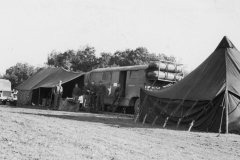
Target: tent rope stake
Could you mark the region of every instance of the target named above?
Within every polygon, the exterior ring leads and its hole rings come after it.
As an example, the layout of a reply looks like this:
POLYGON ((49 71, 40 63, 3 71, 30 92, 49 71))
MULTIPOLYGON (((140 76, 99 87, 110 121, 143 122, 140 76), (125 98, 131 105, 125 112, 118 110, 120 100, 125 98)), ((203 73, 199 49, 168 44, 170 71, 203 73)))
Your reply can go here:
POLYGON ((190 132, 192 127, 193 127, 195 120, 192 120, 192 121, 188 130, 188 132, 190 132))
MULTIPOLYGON (((169 115, 171 116, 167 117, 163 126, 164 129, 170 117, 174 116, 174 115, 177 111, 183 104, 184 100, 176 107, 176 109, 169 115)), ((180 118, 177 124, 177 128, 180 123, 180 118)))
POLYGON ((145 124, 146 119, 149 114, 153 111, 157 104, 159 100, 159 97, 158 99, 154 104, 152 107, 152 109, 149 108, 149 110, 148 114, 146 114, 142 123, 143 124, 145 124))
POLYGON ((153 127, 155 124, 157 119, 163 114, 164 114, 164 110, 166 110, 171 103, 172 99, 171 99, 168 104, 164 107, 160 114, 157 116, 156 117, 153 122, 152 125, 153 127))
POLYGON ((139 112, 136 117, 134 123, 136 123, 139 118, 141 112, 141 108, 142 108, 148 96, 146 96, 140 108, 139 107, 139 112))
POLYGON ((148 114, 145 114, 144 119, 142 123, 143 124, 145 124, 145 120, 146 120, 148 114))
POLYGON ((188 115, 197 103, 199 101, 196 101, 192 106, 183 116, 183 117, 187 117, 188 115))
POLYGON ((163 126, 163 128, 165 128, 167 123, 169 119, 169 117, 167 117, 163 126))
POLYGON ((153 122, 152 125, 153 127, 155 125, 156 121, 157 120, 159 116, 156 116, 156 117, 153 122))
POLYGON ((207 110, 206 107, 212 102, 210 101, 204 108, 197 117, 196 119, 193 119, 192 123, 191 123, 188 131, 190 131, 194 124, 194 123, 200 116, 203 112, 203 111, 207 110))
POLYGON ((183 118, 179 118, 176 128, 177 130, 183 118))

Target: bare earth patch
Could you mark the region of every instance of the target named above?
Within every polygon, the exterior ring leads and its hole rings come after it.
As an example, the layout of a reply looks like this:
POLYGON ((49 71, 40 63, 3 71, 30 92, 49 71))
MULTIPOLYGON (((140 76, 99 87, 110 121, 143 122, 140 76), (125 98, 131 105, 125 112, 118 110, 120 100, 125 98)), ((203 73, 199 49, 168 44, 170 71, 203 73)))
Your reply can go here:
POLYGON ((143 160, 156 159, 207 159, 231 159, 235 160, 240 159, 240 136, 230 134, 217 137, 217 134, 211 133, 205 133, 181 131, 177 130, 163 129, 160 126, 152 127, 148 124, 135 124, 131 118, 123 117, 118 117, 115 115, 65 112, 25 108, 20 108, 5 106, 0 106, 0 159, 7 159, 12 160, 27 159, 36 160, 40 159, 53 160, 81 160, 85 159, 110 160, 116 160, 121 159, 125 160, 132 159, 143 160))

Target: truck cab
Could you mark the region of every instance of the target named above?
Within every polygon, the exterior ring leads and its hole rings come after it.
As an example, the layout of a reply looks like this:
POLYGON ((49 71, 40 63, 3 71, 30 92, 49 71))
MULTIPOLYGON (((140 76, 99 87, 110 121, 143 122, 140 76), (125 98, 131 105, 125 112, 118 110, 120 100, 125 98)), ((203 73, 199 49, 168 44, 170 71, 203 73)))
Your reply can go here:
POLYGON ((4 79, 0 79, 0 100, 1 104, 5 105, 8 100, 9 102, 8 97, 11 97, 12 92, 11 89, 11 82, 8 80, 4 79))
POLYGON ((17 95, 18 91, 13 90, 11 93, 11 96, 7 97, 7 102, 11 103, 9 104, 15 106, 16 106, 17 102, 17 95))
POLYGON ((9 101, 8 97, 11 97, 11 91, 2 91, 4 90, 0 91, 0 101, 2 104, 3 105, 7 104, 5 103, 9 101))

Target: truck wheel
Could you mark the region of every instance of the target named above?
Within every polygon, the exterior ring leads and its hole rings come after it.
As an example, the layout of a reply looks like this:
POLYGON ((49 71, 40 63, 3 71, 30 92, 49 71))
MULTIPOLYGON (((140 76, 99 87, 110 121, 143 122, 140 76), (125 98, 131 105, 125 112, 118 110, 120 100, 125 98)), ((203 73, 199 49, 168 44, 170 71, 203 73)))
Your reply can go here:
POLYGON ((6 103, 6 101, 2 101, 2 104, 5 105, 6 103))
POLYGON ((135 115, 139 114, 140 108, 139 107, 140 103, 140 99, 139 98, 135 101, 134 110, 134 115, 135 115))

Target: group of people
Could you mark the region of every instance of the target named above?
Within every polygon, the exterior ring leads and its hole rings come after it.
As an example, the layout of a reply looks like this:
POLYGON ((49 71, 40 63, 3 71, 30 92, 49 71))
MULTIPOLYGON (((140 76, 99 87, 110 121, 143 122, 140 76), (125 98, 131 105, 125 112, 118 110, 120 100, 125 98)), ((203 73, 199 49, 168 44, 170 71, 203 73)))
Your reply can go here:
MULTIPOLYGON (((96 86, 93 80, 89 86, 86 82, 82 90, 83 94, 83 107, 90 109, 92 109, 96 111, 100 111, 100 110, 104 111, 104 98, 105 96, 108 92, 106 86, 102 83, 104 82, 100 81, 98 86, 96 86)), ((118 84, 116 90, 115 88, 113 103, 112 101, 111 108, 114 113, 115 112, 119 105, 122 99, 122 90, 120 86, 120 84, 118 84)))
POLYGON ((107 89, 105 85, 104 85, 102 81, 100 81, 98 86, 96 86, 93 80, 89 86, 86 82, 82 90, 83 92, 83 107, 87 108, 88 109, 92 109, 96 111, 100 111, 100 110, 104 111, 104 97, 107 93, 107 89))
MULTIPOLYGON (((104 96, 108 94, 108 91, 106 87, 101 80, 100 82, 99 80, 99 84, 98 86, 92 81, 90 85, 87 83, 85 83, 83 89, 82 87, 82 91, 78 86, 78 84, 75 84, 75 86, 72 92, 72 95, 73 99, 77 101, 81 95, 82 97, 83 95, 83 100, 82 107, 86 108, 89 112, 89 110, 93 110, 97 112, 100 111, 104 111, 104 96)), ((123 92, 121 87, 120 84, 118 84, 116 90, 115 88, 113 103, 112 101, 111 108, 113 112, 115 112, 119 105, 122 99, 122 94, 123 92)), ((54 109, 56 109, 58 108, 60 104, 60 100, 62 96, 63 91, 63 87, 61 86, 62 82, 61 79, 58 84, 55 86, 53 91, 54 95, 54 109)))

